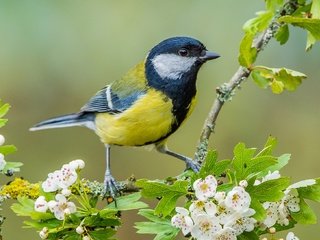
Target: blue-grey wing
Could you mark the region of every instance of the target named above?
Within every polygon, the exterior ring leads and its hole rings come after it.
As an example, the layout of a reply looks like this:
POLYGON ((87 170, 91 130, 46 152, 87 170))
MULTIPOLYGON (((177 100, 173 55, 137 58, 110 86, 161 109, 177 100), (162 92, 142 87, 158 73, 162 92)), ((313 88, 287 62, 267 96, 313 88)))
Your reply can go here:
POLYGON ((134 92, 124 97, 119 98, 118 94, 112 91, 111 85, 108 85, 99 91, 81 108, 81 112, 94 112, 101 113, 105 112, 109 113, 114 114, 120 113, 124 111, 134 104, 135 101, 145 93, 144 91, 140 91, 134 92))

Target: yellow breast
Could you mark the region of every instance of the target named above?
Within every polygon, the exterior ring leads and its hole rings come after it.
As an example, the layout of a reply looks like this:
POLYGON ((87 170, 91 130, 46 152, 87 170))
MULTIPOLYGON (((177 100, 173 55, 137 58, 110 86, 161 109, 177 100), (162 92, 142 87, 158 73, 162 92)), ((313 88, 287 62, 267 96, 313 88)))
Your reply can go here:
POLYGON ((155 142, 170 133, 172 124, 175 119, 172 113, 172 108, 173 106, 171 100, 167 98, 164 94, 159 91, 149 89, 147 93, 137 100, 130 108, 119 114, 97 113, 95 121, 97 135, 100 137, 103 143, 113 145, 136 146, 144 145, 147 143, 155 142))

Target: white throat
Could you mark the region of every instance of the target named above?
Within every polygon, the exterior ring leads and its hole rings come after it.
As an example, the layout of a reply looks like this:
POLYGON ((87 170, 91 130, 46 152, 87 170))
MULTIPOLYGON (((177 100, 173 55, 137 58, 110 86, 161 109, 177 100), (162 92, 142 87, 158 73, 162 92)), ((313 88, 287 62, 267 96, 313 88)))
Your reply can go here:
POLYGON ((156 71, 162 79, 163 78, 167 78, 175 80, 180 78, 183 74, 189 71, 192 66, 193 66, 197 59, 196 57, 185 57, 179 56, 175 54, 160 54, 151 60, 154 67, 156 71))

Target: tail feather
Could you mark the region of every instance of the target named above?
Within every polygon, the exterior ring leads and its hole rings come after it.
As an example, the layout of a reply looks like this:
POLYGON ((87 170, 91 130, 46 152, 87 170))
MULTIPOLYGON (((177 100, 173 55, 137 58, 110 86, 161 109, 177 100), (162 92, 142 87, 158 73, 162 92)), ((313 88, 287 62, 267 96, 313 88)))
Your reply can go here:
POLYGON ((76 126, 85 126, 89 128, 93 128, 92 116, 91 118, 85 115, 77 113, 72 113, 74 114, 69 114, 57 117, 52 118, 41 122, 35 125, 31 128, 28 130, 33 131, 42 130, 46 129, 59 128, 69 127, 76 126))

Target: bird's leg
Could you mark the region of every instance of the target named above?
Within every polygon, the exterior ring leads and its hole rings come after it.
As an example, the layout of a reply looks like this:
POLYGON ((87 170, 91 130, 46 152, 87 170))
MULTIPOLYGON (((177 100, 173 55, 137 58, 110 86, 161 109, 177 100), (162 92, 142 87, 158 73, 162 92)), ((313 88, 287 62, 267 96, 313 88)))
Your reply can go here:
POLYGON ((115 198, 116 195, 118 195, 119 191, 117 182, 116 181, 111 174, 110 163, 110 146, 106 144, 105 146, 106 148, 106 168, 104 181, 105 189, 105 194, 110 194, 111 197, 115 198))
POLYGON ((156 149, 160 152, 174 157, 185 162, 186 164, 187 169, 191 169, 195 172, 199 172, 201 166, 197 162, 190 158, 180 154, 172 151, 168 149, 166 145, 160 144, 162 145, 158 144, 160 145, 156 145, 156 149))

